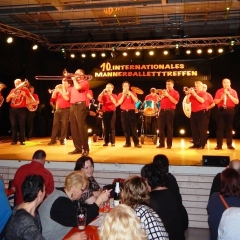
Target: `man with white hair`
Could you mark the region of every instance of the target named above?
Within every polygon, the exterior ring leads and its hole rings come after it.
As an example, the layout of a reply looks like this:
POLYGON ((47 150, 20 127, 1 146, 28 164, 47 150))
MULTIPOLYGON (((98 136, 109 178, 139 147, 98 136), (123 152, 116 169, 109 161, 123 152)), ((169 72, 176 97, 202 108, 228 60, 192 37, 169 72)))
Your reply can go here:
POLYGON ((9 116, 11 125, 12 135, 12 140, 11 145, 13 145, 17 144, 18 139, 17 137, 17 133, 19 129, 19 137, 20 143, 21 145, 25 145, 25 132, 26 116, 27 112, 26 107, 26 97, 30 97, 30 93, 28 89, 25 85, 21 80, 22 79, 16 79, 14 82, 15 88, 11 90, 9 94, 6 99, 6 102, 10 102, 11 107, 9 111, 9 116))

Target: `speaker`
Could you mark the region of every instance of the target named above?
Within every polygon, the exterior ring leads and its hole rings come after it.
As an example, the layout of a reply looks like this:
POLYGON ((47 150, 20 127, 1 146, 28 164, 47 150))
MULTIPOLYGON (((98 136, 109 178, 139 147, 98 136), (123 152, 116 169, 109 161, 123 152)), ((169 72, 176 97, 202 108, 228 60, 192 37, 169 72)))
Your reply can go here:
POLYGON ((228 156, 215 156, 207 155, 203 155, 202 158, 202 165, 205 166, 223 167, 224 167, 228 166, 230 161, 230 157, 228 156))

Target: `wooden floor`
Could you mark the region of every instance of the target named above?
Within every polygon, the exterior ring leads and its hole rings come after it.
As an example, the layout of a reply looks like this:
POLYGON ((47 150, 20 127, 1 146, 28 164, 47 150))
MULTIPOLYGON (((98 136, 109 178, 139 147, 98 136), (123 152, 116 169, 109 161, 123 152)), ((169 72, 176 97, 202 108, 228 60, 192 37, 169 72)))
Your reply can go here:
MULTIPOLYGON (((116 147, 107 146, 109 147, 103 147, 103 140, 98 140, 97 142, 93 142, 91 137, 89 138, 90 152, 90 156, 93 158, 94 162, 103 163, 112 163, 143 164, 150 163, 152 160, 154 155, 159 154, 164 154, 168 156, 171 165, 188 166, 201 166, 202 164, 201 160, 203 155, 226 156, 230 156, 231 160, 240 157, 240 140, 234 140, 233 144, 236 148, 236 150, 228 150, 224 144, 223 150, 214 150, 216 143, 215 139, 208 140, 208 143, 204 150, 191 149, 187 148, 192 145, 189 141, 191 139, 175 138, 174 137, 172 149, 158 149, 153 143, 151 138, 145 136, 144 143, 141 149, 133 147, 129 148, 123 148, 125 141, 124 137, 116 137, 116 147)), ((26 141, 26 146, 16 145, 10 145, 10 139, 6 139, 3 143, 0 144, 0 160, 30 160, 34 152, 39 149, 45 150, 47 154, 47 161, 64 162, 75 162, 80 156, 79 154, 75 155, 68 155, 68 152, 75 150, 71 139, 67 141, 65 146, 63 146, 58 143, 56 145, 48 146, 47 144, 50 140, 50 138, 34 138, 30 141, 26 141)))

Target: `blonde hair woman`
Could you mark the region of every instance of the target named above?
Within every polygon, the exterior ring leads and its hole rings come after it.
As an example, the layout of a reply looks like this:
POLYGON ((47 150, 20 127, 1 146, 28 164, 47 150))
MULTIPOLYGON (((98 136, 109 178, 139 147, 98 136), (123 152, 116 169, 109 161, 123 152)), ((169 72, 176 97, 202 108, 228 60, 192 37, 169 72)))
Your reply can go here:
POLYGON ((103 240, 147 240, 147 235, 143 229, 142 230, 141 224, 136 214, 133 209, 132 209, 128 206, 124 204, 121 204, 115 208, 107 214, 106 215, 104 219, 100 228, 100 239, 103 240))
POLYGON ((148 206, 150 197, 149 196, 148 189, 146 184, 145 179, 137 176, 132 176, 125 180, 123 185, 123 189, 121 195, 123 203, 129 206, 134 209, 140 221, 148 236, 148 239, 167 240, 169 239, 168 234, 166 231, 161 219, 155 211, 148 206))
MULTIPOLYGON (((81 197, 88 185, 88 181, 85 175, 82 171, 76 171, 71 173, 66 177, 65 182, 65 186, 62 188, 55 189, 52 194, 50 194, 42 204, 39 209, 40 216, 42 224, 42 233, 45 239, 51 240, 52 239, 62 239, 72 227, 77 227, 77 202, 81 197)), ((99 207, 104 201, 108 200, 111 191, 103 191, 99 196, 94 203, 87 208, 87 224, 93 220, 97 216, 99 212, 99 207)))

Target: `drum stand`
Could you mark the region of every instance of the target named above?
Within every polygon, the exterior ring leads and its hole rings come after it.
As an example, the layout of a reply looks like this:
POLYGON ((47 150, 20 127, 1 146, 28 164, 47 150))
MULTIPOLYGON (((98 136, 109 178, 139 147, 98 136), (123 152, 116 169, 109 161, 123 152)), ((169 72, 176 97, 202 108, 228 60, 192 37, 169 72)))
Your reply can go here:
MULTIPOLYGON (((144 144, 145 135, 144 128, 144 124, 145 120, 144 119, 143 110, 140 110, 141 127, 141 133, 140 140, 141 144, 144 144)), ((157 132, 156 135, 146 135, 147 137, 151 137, 154 145, 157 143, 157 132)))

